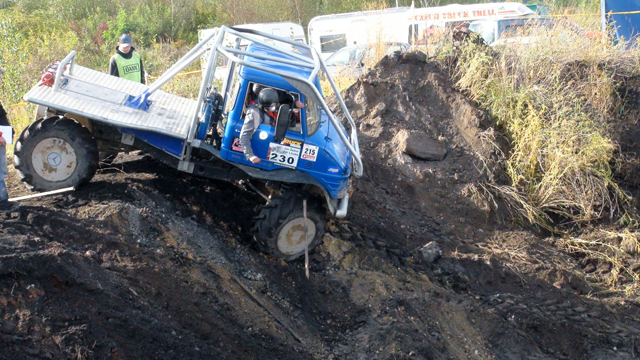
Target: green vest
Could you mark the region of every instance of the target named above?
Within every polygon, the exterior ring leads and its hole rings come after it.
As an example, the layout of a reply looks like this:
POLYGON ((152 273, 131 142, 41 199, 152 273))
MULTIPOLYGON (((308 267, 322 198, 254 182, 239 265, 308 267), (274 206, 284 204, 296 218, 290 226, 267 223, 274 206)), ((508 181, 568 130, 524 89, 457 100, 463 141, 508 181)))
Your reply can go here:
POLYGON ((116 54, 116 63, 118 70, 119 77, 122 78, 137 82, 141 82, 142 77, 141 76, 140 55, 134 51, 130 59, 126 59, 119 54, 116 54))

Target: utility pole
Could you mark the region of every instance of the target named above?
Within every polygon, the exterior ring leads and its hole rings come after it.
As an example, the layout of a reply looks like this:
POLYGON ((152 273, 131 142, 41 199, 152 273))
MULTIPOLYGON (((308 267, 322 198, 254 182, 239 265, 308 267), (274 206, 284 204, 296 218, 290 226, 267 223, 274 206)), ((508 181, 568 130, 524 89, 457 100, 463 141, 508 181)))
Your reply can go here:
POLYGON ((175 37, 174 26, 174 0, 171 0, 171 7, 172 15, 171 20, 172 18, 172 23, 171 38, 173 39, 175 37))
POLYGON ((605 10, 606 12, 605 0, 601 0, 601 24, 603 36, 603 42, 605 38, 606 40, 607 33, 606 35, 607 29, 607 24, 606 15, 605 10))

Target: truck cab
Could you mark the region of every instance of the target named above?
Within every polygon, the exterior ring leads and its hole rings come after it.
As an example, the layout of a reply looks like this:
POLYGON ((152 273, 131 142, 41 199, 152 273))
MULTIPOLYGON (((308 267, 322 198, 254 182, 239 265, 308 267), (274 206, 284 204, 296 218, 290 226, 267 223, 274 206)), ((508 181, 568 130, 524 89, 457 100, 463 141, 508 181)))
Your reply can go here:
MULTIPOLYGON (((346 136, 346 130, 341 126, 337 129, 329 122, 327 113, 309 97, 306 96, 280 76, 246 66, 237 66, 230 75, 227 83, 229 99, 226 104, 226 120, 219 123, 218 130, 222 139, 220 149, 221 157, 229 161, 270 171, 286 169, 294 169, 310 175, 319 180, 334 198, 342 198, 348 186, 348 180, 351 174, 351 154, 338 144, 340 140, 337 131, 342 131, 346 136), (254 84, 274 89, 284 98, 290 98, 292 106, 297 100, 303 103, 304 107, 300 109, 293 109, 295 119, 289 123, 283 139, 276 139, 276 131, 275 124, 260 124, 251 141, 251 146, 255 155, 261 159, 261 163, 253 164, 244 156, 239 140, 248 105, 256 100, 252 90, 254 84)), ((313 70, 245 56, 245 60, 260 66, 298 74, 308 78, 313 70)), ((265 54, 270 53, 268 48, 256 43, 248 47, 247 52, 265 54)), ((312 80, 318 92, 322 92, 318 75, 312 80)))

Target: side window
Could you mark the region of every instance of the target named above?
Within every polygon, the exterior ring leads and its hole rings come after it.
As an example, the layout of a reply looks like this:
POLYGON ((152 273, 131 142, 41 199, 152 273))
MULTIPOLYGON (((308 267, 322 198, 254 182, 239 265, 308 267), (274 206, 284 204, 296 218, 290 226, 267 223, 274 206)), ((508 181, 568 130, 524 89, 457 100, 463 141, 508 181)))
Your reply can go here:
MULTIPOLYGON (((245 116, 247 109, 252 100, 258 102, 257 98, 257 94, 253 92, 254 85, 262 85, 263 88, 270 88, 274 89, 278 93, 278 97, 280 105, 284 104, 288 104, 292 109, 295 105, 295 102, 300 99, 300 95, 297 93, 254 82, 249 82, 248 88, 244 102, 244 105, 242 119, 245 116)), ((302 134, 302 129, 299 117, 296 118, 295 124, 292 118, 288 131, 296 132, 302 134)), ((265 124, 273 126, 275 124, 265 124)), ((276 116, 278 114, 273 114, 276 116)))
POLYGON ((306 97, 306 102, 305 106, 307 127, 307 136, 309 137, 313 135, 318 131, 320 124, 320 116, 318 106, 308 97, 306 97))
POLYGON ((346 46, 347 44, 346 35, 342 34, 338 35, 329 35, 320 37, 321 49, 322 53, 330 52, 334 52, 346 46))

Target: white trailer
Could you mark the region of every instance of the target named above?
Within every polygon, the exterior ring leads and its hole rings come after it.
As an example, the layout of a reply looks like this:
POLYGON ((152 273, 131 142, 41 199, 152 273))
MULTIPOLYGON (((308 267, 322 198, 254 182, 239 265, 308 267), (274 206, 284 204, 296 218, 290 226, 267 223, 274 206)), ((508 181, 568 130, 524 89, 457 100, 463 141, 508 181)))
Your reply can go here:
POLYGON ((340 49, 349 45, 361 45, 378 42, 407 42, 406 38, 399 40, 397 34, 407 22, 406 18, 410 12, 411 7, 398 7, 379 10, 356 12, 318 16, 310 20, 308 26, 309 44, 319 52, 323 61, 340 49))
POLYGON ((327 15, 315 17, 309 23, 308 27, 309 41, 310 45, 317 49, 323 59, 327 58, 339 49, 348 45, 356 45, 380 42, 396 42, 423 45, 427 44, 430 38, 439 34, 448 27, 466 25, 475 20, 514 17, 524 17, 535 16, 534 11, 519 3, 507 2, 505 3, 490 3, 462 5, 458 4, 453 4, 445 6, 424 8, 402 7, 379 10, 327 15))

